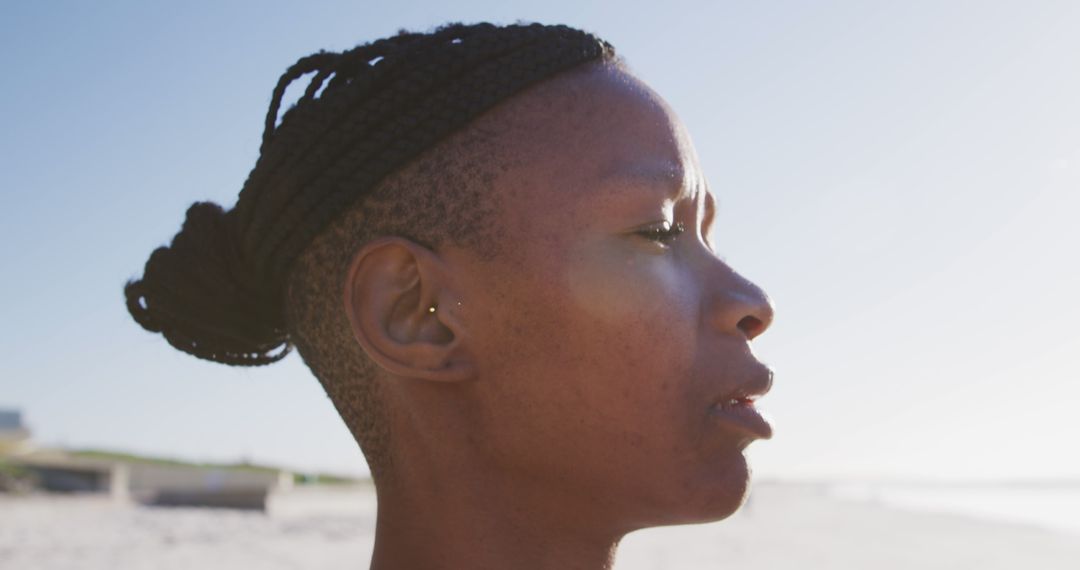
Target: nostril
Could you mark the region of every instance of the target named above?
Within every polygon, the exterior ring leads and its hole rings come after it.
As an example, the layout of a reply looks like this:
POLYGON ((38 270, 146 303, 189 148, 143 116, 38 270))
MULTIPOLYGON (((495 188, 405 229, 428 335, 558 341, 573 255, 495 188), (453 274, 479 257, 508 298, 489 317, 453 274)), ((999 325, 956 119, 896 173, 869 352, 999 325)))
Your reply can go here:
POLYGON ((743 318, 737 323, 737 327, 746 335, 748 339, 752 339, 762 333, 765 328, 765 324, 759 319, 753 316, 748 315, 743 318))

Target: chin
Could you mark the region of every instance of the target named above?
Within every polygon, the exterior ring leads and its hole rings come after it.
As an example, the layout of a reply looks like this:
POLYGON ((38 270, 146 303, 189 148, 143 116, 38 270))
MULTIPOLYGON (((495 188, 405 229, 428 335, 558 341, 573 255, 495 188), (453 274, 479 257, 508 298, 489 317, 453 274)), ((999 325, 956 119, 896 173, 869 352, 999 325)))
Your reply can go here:
POLYGON ((651 523, 643 526, 662 526, 707 523, 716 522, 727 518, 736 512, 744 503, 748 495, 750 480, 750 469, 740 452, 736 458, 731 459, 721 466, 712 465, 710 469, 705 469, 684 478, 681 485, 671 484, 665 493, 669 499, 664 502, 666 506, 652 518, 651 523))
POLYGON ((727 518, 736 512, 745 502, 748 495, 750 483, 750 469, 744 457, 740 453, 738 459, 732 462, 719 474, 714 473, 712 479, 703 483, 700 498, 696 503, 699 513, 698 519, 686 523, 697 523, 714 522, 727 518))

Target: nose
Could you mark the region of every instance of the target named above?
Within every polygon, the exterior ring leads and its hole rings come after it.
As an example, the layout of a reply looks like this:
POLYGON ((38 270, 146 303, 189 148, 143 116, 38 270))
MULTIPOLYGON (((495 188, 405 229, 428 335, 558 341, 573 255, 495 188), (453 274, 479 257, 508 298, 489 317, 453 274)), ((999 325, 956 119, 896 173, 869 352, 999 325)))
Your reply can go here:
POLYGON ((774 306, 768 295, 758 286, 718 260, 719 269, 711 276, 709 293, 711 306, 709 313, 712 324, 727 334, 742 335, 749 341, 760 335, 768 329, 774 318, 774 306))

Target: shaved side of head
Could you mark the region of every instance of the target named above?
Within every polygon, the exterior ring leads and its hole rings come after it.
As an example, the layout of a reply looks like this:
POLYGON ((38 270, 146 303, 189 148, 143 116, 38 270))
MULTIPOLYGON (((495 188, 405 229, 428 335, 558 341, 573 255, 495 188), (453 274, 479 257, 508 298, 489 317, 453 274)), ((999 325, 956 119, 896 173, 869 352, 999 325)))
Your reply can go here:
POLYGON ((497 214, 501 198, 494 184, 499 173, 510 169, 515 158, 509 141, 512 127, 503 120, 482 120, 437 144, 408 165, 386 177, 368 197, 353 206, 321 233, 298 259, 288 281, 286 305, 290 333, 304 361, 319 380, 364 453, 376 478, 390 467, 389 432, 377 381, 378 371, 354 338, 343 308, 344 278, 355 254, 369 241, 385 236, 405 237, 434 251, 447 244, 468 249, 486 259, 499 254, 501 228, 497 214))

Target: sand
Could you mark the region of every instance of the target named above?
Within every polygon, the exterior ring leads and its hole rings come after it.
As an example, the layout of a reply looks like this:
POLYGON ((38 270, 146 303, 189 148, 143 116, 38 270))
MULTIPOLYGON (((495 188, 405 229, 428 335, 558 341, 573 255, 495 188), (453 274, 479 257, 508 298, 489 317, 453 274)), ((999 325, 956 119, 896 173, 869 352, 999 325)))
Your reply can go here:
MULTIPOLYGON (((273 497, 268 513, 192 508, 148 508, 98 497, 0 497, 0 568, 33 570, 220 569, 367 569, 373 537, 374 497, 369 487, 347 489, 300 489, 273 497)), ((734 517, 716 524, 649 529, 627 536, 620 549, 616 570, 741 568, 746 570, 812 568, 849 569, 1013 569, 1017 568, 1074 569, 1080 566, 1080 537, 1026 526, 995 523, 954 516, 895 510, 878 505, 838 499, 818 485, 758 484, 750 503, 734 517)))

